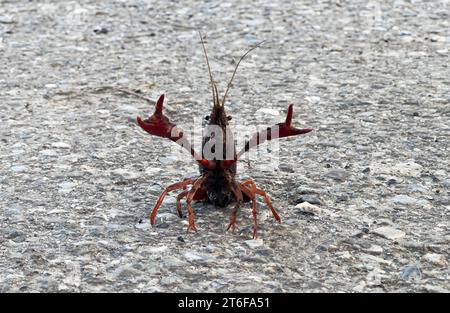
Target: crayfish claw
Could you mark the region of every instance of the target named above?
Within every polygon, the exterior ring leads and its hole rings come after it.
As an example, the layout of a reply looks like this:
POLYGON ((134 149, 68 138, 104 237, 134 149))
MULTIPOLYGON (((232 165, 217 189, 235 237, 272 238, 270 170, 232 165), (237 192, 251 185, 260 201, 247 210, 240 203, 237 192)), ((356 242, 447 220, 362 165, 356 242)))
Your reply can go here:
POLYGON ((163 107, 164 98, 164 94, 162 94, 157 101, 154 114, 158 115, 162 115, 163 107))

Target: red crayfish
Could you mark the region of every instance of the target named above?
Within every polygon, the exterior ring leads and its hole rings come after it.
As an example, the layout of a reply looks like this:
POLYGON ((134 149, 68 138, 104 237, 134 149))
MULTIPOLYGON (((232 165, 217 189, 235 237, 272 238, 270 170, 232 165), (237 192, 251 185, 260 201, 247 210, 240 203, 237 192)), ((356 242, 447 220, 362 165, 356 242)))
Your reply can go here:
POLYGON ((152 135, 170 139, 188 150, 197 161, 199 165, 200 174, 198 178, 187 179, 169 186, 161 193, 151 214, 150 219, 151 225, 154 225, 157 212, 167 194, 175 190, 183 190, 177 197, 176 205, 179 216, 182 217, 181 199, 185 198, 189 221, 188 230, 197 230, 194 219, 193 201, 206 201, 220 207, 225 207, 235 202, 227 230, 235 230, 237 214, 242 203, 251 201, 253 220, 253 238, 257 238, 258 233, 256 195, 263 196, 276 221, 281 222, 279 215, 273 207, 271 201, 266 192, 258 188, 251 178, 239 183, 235 180, 236 172, 236 164, 239 157, 250 149, 268 140, 304 134, 313 130, 308 128, 302 129, 292 127, 293 104, 289 105, 286 120, 255 134, 248 140, 240 151, 236 154, 232 133, 227 127, 229 119, 225 111, 225 103, 227 95, 239 65, 248 53, 260 45, 254 46, 242 56, 236 66, 225 93, 220 102, 216 84, 213 79, 202 35, 200 34, 201 41, 207 64, 213 99, 213 106, 211 114, 207 118, 210 127, 214 126, 215 130, 202 138, 202 150, 206 146, 213 146, 212 152, 220 151, 211 157, 196 152, 181 130, 166 117, 163 113, 164 94, 160 96, 156 103, 156 108, 152 116, 146 119, 137 118, 137 122, 140 127, 152 135), (186 191, 188 186, 192 187, 186 191), (232 151, 230 156, 228 151, 232 151))

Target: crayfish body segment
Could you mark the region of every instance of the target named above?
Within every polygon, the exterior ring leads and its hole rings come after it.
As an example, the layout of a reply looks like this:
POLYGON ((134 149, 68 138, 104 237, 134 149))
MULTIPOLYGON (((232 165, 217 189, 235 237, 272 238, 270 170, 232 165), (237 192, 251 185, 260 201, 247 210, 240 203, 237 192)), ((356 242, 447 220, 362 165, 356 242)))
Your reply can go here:
POLYGON ((200 175, 196 178, 186 179, 181 182, 170 185, 160 195, 151 213, 150 220, 152 226, 154 225, 157 212, 167 194, 172 191, 184 190, 178 195, 176 205, 179 216, 182 217, 181 199, 185 198, 189 224, 187 229, 197 231, 192 205, 193 201, 205 201, 219 207, 224 207, 233 204, 228 230, 234 230, 236 226, 237 214, 243 202, 251 202, 253 221, 253 238, 257 238, 257 231, 258 227, 257 216, 256 196, 262 196, 277 222, 281 222, 280 217, 272 205, 271 200, 265 192, 257 187, 252 178, 239 183, 235 180, 236 172, 236 164, 239 157, 250 149, 268 140, 304 134, 309 132, 313 129, 299 129, 292 127, 293 105, 289 105, 285 122, 277 124, 253 135, 240 151, 236 153, 233 136, 227 127, 229 118, 225 111, 225 103, 227 94, 235 74, 240 63, 249 52, 256 48, 256 46, 243 55, 237 64, 224 96, 220 101, 216 85, 212 77, 211 71, 202 36, 200 34, 201 42, 203 47, 208 68, 213 100, 213 110, 208 118, 209 126, 213 126, 221 130, 222 136, 218 137, 210 134, 203 137, 202 148, 214 142, 215 146, 223 145, 223 157, 205 157, 197 153, 183 134, 183 131, 170 121, 163 113, 164 94, 157 100, 154 114, 146 119, 137 118, 138 125, 151 135, 170 139, 185 148, 198 162, 200 175), (233 154, 227 156, 230 146, 233 154))

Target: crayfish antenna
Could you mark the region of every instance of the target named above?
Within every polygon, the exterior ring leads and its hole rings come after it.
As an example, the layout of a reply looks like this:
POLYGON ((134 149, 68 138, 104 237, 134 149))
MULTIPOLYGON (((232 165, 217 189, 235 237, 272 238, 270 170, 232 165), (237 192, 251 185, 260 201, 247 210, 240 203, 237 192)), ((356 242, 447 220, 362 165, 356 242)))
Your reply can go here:
POLYGON ((214 105, 215 106, 219 106, 219 102, 218 97, 217 88, 213 78, 211 69, 205 46, 204 42, 203 37, 200 31, 199 30, 199 34, 203 49, 207 65, 208 69, 209 76, 211 85, 212 94, 214 105))
POLYGON ((222 106, 224 106, 227 95, 233 81, 238 68, 242 60, 252 51, 262 45, 265 41, 261 41, 261 42, 257 44, 246 52, 246 53, 241 56, 235 68, 231 78, 227 86, 224 96, 222 100, 222 106))

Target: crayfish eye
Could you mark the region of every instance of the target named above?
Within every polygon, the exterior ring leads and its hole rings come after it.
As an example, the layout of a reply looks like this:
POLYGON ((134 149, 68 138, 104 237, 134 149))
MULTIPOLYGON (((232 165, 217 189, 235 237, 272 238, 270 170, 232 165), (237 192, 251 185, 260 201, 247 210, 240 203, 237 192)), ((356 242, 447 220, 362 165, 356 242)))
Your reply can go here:
POLYGON ((210 118, 210 116, 208 114, 206 117, 205 115, 205 120, 207 120, 207 122, 210 118))
POLYGON ((227 116, 227 120, 229 121, 232 120, 232 116, 227 116))

